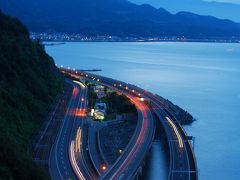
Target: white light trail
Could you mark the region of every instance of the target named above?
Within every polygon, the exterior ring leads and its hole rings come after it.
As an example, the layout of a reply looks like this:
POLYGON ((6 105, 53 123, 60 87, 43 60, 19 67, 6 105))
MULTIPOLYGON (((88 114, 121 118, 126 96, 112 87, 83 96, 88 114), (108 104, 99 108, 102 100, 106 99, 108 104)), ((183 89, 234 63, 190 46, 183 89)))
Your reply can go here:
POLYGON ((76 81, 74 80, 73 82, 79 85, 83 88, 85 88, 85 85, 82 83, 78 81, 76 81))
POLYGON ((78 179, 82 180, 86 180, 85 179, 77 164, 74 153, 74 141, 71 141, 70 148, 70 152, 69 157, 70 155, 70 160, 72 167, 78 178, 78 179))
POLYGON ((181 137, 178 131, 176 126, 172 121, 170 118, 166 117, 166 119, 172 127, 177 137, 179 146, 181 148, 183 148, 183 142, 181 137))

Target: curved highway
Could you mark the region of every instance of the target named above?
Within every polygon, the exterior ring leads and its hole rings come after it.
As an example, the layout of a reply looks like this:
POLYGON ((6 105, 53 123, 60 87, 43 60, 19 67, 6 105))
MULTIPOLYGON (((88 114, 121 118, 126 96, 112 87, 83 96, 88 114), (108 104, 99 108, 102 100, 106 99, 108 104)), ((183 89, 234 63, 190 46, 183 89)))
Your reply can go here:
MULTIPOLYGON (((101 77, 101 79, 96 75, 88 74, 84 74, 86 79, 89 81, 93 81, 113 89, 129 97, 138 110, 138 122, 137 127, 130 141, 120 157, 116 161, 112 166, 108 168, 106 172, 99 178, 102 179, 133 179, 135 176, 139 168, 150 148, 154 137, 155 131, 154 120, 151 112, 146 102, 142 102, 138 96, 132 94, 128 91, 123 90, 121 86, 117 86, 115 85, 117 81, 109 78, 101 77)), ((78 73, 79 72, 71 71, 66 70, 65 73, 69 73, 72 77, 79 78, 78 73)))
POLYGON ((135 174, 151 145, 153 138, 154 129, 155 127, 151 112, 155 113, 155 114, 162 125, 166 134, 168 142, 170 155, 169 180, 194 180, 198 179, 198 174, 195 156, 190 143, 185 132, 176 118, 175 115, 161 97, 151 93, 136 86, 116 80, 93 74, 77 71, 62 69, 63 71, 79 78, 80 77, 87 79, 89 81, 93 81, 114 89, 130 97, 135 104, 139 111, 139 121, 136 132, 124 152, 115 163, 112 167, 110 167, 103 176, 102 179, 133 179, 135 174), (141 99, 148 103, 139 102, 139 99, 141 99))
POLYGON ((134 177, 146 154, 150 148, 154 135, 154 122, 150 109, 143 103, 139 103, 139 98, 135 98, 131 97, 132 102, 135 104, 138 110, 138 118, 139 118, 137 127, 135 132, 131 140, 121 156, 120 156, 110 169, 106 173, 103 177, 102 179, 130 179, 134 178, 134 177))
POLYGON ((108 87, 122 93, 130 98, 132 102, 136 107, 138 111, 138 122, 137 127, 133 136, 125 149, 122 154, 110 168, 106 172, 100 179, 122 179, 124 180, 129 179, 133 179, 136 174, 139 167, 144 159, 150 148, 154 137, 155 131, 154 120, 151 112, 149 108, 145 102, 141 102, 139 97, 131 94, 130 92, 123 90, 121 86, 119 87, 114 84, 118 81, 103 77, 99 78, 98 76, 89 74, 87 77, 88 80, 94 81, 98 83, 108 87))
POLYGON ((179 122, 173 113, 169 113, 174 109, 169 107, 164 103, 164 99, 159 96, 138 88, 138 91, 142 93, 144 97, 150 99, 151 108, 153 112, 157 115, 158 119, 161 123, 167 136, 170 154, 170 160, 169 175, 168 179, 175 180, 175 179, 194 180, 198 179, 197 163, 196 162, 195 155, 193 151, 191 143, 190 143, 184 130, 181 126, 179 122))
POLYGON ((87 91, 85 87, 81 83, 74 81, 76 82, 67 81, 72 84, 74 88, 73 89, 72 94, 65 117, 60 128, 57 138, 53 147, 51 150, 49 161, 49 170, 51 178, 52 179, 66 180, 67 179, 92 179, 92 177, 89 173, 87 166, 84 161, 84 157, 82 154, 81 141, 83 136, 77 138, 77 133, 79 129, 83 126, 84 119, 83 115, 86 108, 87 96, 87 91), (79 141, 80 148, 76 151, 76 140, 80 140, 79 141), (82 170, 80 172, 79 166, 82 170))

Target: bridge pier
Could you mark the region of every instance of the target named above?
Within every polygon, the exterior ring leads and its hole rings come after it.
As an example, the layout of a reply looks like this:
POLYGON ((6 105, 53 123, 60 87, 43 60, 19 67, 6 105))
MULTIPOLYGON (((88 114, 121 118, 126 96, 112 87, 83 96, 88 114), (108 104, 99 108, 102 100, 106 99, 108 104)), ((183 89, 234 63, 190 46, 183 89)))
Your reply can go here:
POLYGON ((147 153, 144 159, 138 169, 136 173, 134 178, 132 179, 137 180, 141 180, 143 175, 143 170, 146 165, 148 160, 148 155, 149 157, 150 153, 151 148, 150 148, 147 153))

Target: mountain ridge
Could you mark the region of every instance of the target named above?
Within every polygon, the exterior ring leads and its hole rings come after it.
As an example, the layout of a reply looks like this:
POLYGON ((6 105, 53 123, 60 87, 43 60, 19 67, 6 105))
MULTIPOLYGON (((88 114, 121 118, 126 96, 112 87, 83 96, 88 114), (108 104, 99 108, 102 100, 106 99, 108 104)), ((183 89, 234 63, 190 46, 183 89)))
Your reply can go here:
MULTIPOLYGON (((221 19, 228 19, 236 22, 240 22, 240 4, 238 4, 227 2, 206 1, 200 0, 152 0, 148 2, 148 3, 157 8, 161 7, 166 9, 170 12, 174 14, 179 12, 181 11, 185 11, 194 13, 202 15, 209 15, 214 16, 221 19)), ((146 0, 130 0, 130 1, 140 5, 146 3, 146 0)))
POLYGON ((97 0, 71 0, 71 4, 66 0, 59 1, 53 0, 45 1, 47 0, 37 0, 33 1, 27 0, 11 0, 3 3, 4 0, 0 0, 0 7, 4 12, 17 17, 24 22, 31 31, 36 32, 49 32, 78 33, 87 36, 106 36, 131 37, 171 37, 175 36, 179 37, 183 37, 191 39, 204 39, 208 38, 213 39, 232 39, 240 37, 240 24, 227 20, 221 20, 213 17, 205 16, 200 16, 192 13, 182 12, 174 15, 161 8, 158 9, 146 4, 141 5, 137 5, 126 0, 107 0, 103 1, 97 0))

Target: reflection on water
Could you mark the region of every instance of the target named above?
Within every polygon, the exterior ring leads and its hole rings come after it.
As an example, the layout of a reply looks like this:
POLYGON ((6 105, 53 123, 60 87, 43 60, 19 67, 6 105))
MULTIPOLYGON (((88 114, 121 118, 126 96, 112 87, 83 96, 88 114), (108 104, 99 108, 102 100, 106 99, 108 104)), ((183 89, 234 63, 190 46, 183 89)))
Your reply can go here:
POLYGON ((168 175, 168 159, 166 158, 166 154, 164 151, 163 145, 159 142, 161 141, 156 141, 154 142, 153 142, 151 150, 149 156, 147 157, 147 161, 145 166, 143 168, 143 174, 142 179, 146 180, 153 179, 160 179, 164 180, 167 179, 168 175))
MULTIPOLYGON (((240 101, 239 97, 240 87, 240 44, 208 43, 170 43, 166 42, 158 43, 92 43, 68 43, 58 46, 49 46, 45 48, 51 56, 53 56, 57 64, 67 66, 83 69, 100 69, 104 70, 100 74, 135 84, 169 99, 189 111, 197 120, 190 126, 185 127, 189 135, 195 136, 195 152, 197 157, 200 179, 239 179, 240 173, 240 155, 239 151, 240 143, 240 133, 239 129, 240 125, 240 101)), ((154 143, 152 152, 153 160, 148 165, 149 171, 147 179, 159 179, 160 172, 164 166, 163 159, 156 149, 161 147, 154 143)))

